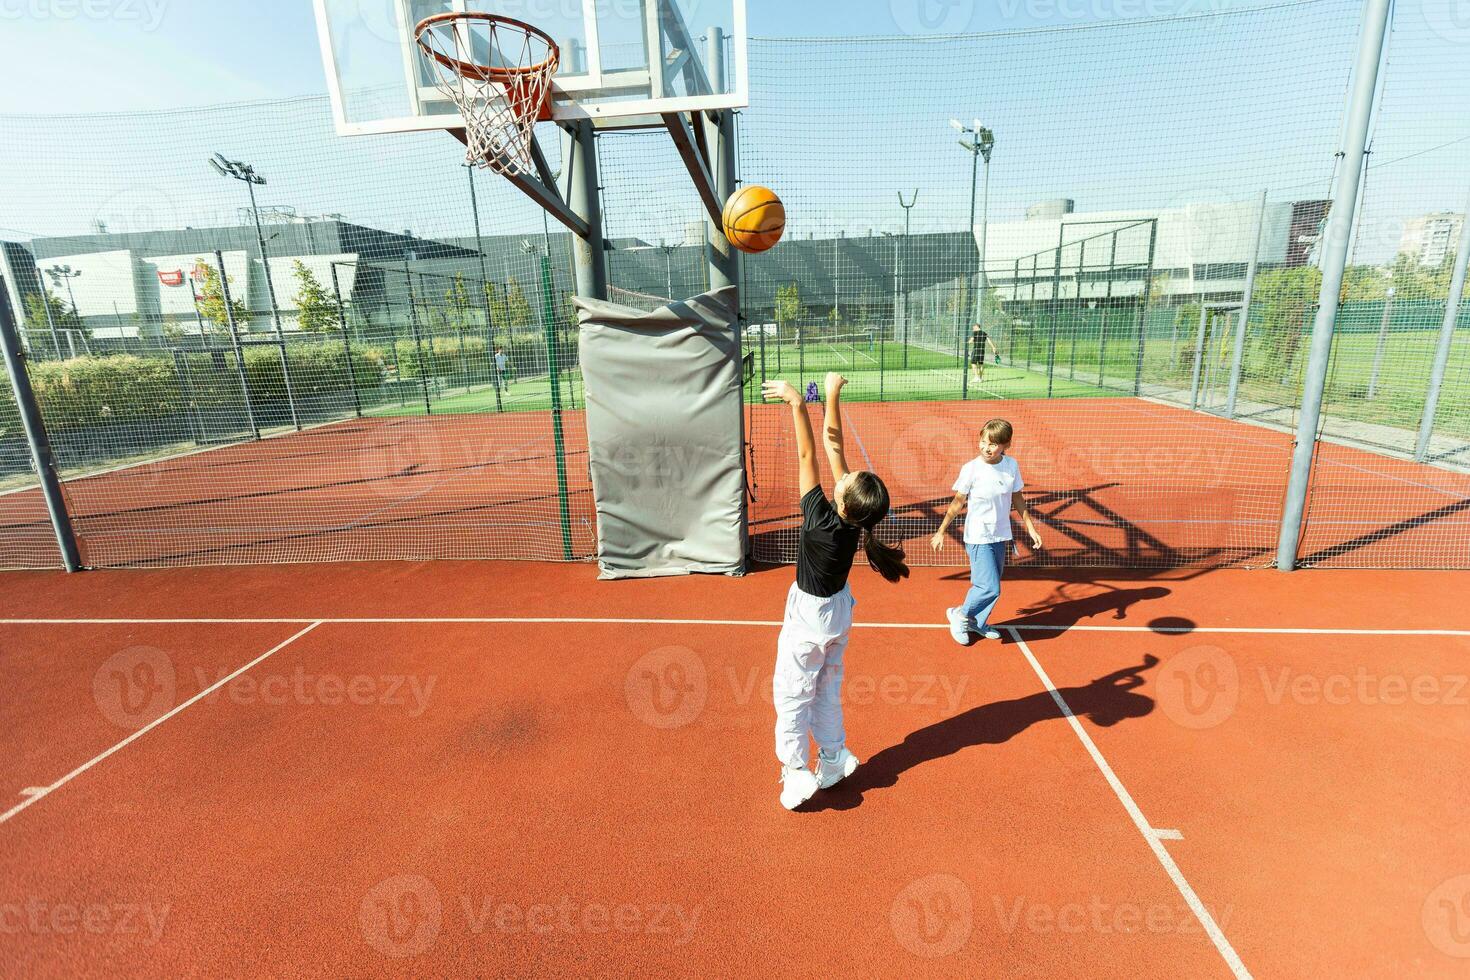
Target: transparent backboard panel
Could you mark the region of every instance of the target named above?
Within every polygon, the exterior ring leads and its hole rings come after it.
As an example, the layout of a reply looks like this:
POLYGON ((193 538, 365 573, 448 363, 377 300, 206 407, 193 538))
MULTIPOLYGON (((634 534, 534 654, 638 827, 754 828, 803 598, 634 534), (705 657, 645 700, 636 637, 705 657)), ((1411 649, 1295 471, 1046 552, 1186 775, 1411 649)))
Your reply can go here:
POLYGON ((387 132, 454 127, 459 113, 434 85, 433 75, 413 40, 414 25, 426 17, 453 11, 480 11, 522 20, 548 33, 558 45, 561 61, 554 81, 553 118, 592 118, 599 126, 640 125, 661 112, 739 107, 747 104, 745 0, 315 0, 323 57, 340 132, 346 134, 387 132))

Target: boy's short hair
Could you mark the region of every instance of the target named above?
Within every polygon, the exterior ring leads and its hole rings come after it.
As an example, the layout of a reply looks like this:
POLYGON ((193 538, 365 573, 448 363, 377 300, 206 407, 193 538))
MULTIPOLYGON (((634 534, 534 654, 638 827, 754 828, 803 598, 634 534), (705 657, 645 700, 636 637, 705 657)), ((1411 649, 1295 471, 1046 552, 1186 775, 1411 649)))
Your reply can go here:
POLYGON ((995 418, 986 422, 982 430, 982 435, 986 437, 992 442, 1000 444, 1009 444, 1013 438, 1013 427, 1009 421, 999 418, 995 418))

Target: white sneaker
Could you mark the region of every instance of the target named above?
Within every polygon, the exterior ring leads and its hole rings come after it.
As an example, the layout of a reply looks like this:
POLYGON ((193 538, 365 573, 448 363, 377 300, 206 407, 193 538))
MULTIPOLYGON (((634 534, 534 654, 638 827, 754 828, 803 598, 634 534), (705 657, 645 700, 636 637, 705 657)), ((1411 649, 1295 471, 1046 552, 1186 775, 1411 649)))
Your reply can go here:
POLYGON ((991 640, 997 640, 1001 638, 1001 633, 993 627, 987 625, 982 631, 980 631, 984 639, 991 640))
POLYGON ((812 798, 819 787, 817 777, 810 769, 783 768, 781 780, 784 785, 780 795, 781 805, 788 810, 793 810, 812 798))
POLYGON ((859 760, 844 746, 833 760, 829 761, 825 756, 819 753, 816 777, 820 789, 828 789, 853 773, 859 767, 859 760))
POLYGON ((946 612, 951 635, 955 642, 963 646, 968 646, 970 642, 970 630, 968 621, 961 615, 957 607, 949 607, 946 612))

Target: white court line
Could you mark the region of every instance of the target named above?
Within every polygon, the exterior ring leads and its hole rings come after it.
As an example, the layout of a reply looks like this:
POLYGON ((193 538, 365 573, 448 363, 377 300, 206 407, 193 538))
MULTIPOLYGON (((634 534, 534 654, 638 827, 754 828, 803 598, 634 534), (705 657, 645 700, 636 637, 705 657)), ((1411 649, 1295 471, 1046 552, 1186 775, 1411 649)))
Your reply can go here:
POLYGON ((0 825, 9 820, 39 800, 49 795, 70 781, 122 749, 183 710, 222 687, 243 673, 321 625, 320 621, 315 621, 289 638, 182 703, 81 765, 46 787, 28 788, 26 799, 0 815, 0 825))
MULTIPOLYGON (((188 617, 146 618, 0 618, 0 625, 134 625, 365 624, 501 624, 552 625, 603 624, 624 625, 716 626, 777 628, 783 625, 782 620, 629 617, 334 617, 258 617, 236 618, 188 617)), ((1070 624, 1002 624, 998 627, 1014 631, 1056 633, 1075 632, 1185 634, 1198 633, 1225 634, 1470 637, 1470 629, 1413 628, 1377 629, 1312 627, 1109 626, 1070 624)), ((948 623, 920 622, 853 622, 852 628, 875 629, 922 629, 949 630, 948 623)))
POLYGON ((1248 978, 1252 976, 1160 840, 1160 834, 1154 830, 1046 673, 1018 632, 1012 629, 1011 634, 1034 671, 1046 688, 1152 851, 1216 947, 1236 978, 1248 978))

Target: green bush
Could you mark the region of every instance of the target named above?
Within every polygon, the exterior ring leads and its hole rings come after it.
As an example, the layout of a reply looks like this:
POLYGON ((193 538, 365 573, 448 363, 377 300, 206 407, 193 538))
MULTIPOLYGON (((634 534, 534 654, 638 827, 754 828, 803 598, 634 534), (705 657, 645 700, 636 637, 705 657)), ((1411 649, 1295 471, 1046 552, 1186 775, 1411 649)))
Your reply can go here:
MULTIPOLYGON (((349 380, 346 365, 346 352, 341 342, 336 340, 322 343, 292 343, 287 345, 287 362, 290 368, 294 393, 299 397, 328 394, 349 389, 349 380)), ((246 378, 252 393, 280 397, 285 389, 281 366, 280 349, 273 345, 248 346, 245 350, 246 378)), ((385 353, 377 347, 353 345, 353 379, 359 389, 374 389, 381 385, 385 377, 385 353)), ((234 368, 232 357, 230 367, 234 368)))
MULTIPOLYGON (((54 432, 90 426, 171 418, 185 408, 186 388, 196 407, 239 404, 238 370, 232 351, 193 351, 180 354, 178 362, 171 352, 146 355, 118 354, 53 362, 30 362, 29 375, 48 428, 54 432), (181 360, 187 373, 181 379, 178 365, 181 360)), ((294 390, 298 398, 349 390, 345 351, 339 342, 289 344, 287 349, 294 390)), ((244 356, 247 382, 253 398, 280 398, 284 392, 279 347, 262 345, 245 347, 244 356)), ((353 349, 353 376, 359 389, 375 389, 385 380, 384 352, 374 348, 353 349)))
POLYGON ((431 378, 455 376, 471 372, 476 364, 484 365, 492 357, 487 351, 487 342, 483 337, 465 336, 462 356, 460 338, 456 336, 444 337, 424 337, 417 341, 412 338, 399 338, 395 343, 399 378, 404 379, 416 379, 426 375, 431 378), (428 370, 419 363, 421 353, 428 370))
POLYGON ((30 379, 48 428, 53 431, 124 420, 144 420, 170 417, 178 412, 182 401, 174 363, 169 357, 120 354, 103 357, 84 357, 61 361, 32 362, 29 366, 30 379))

